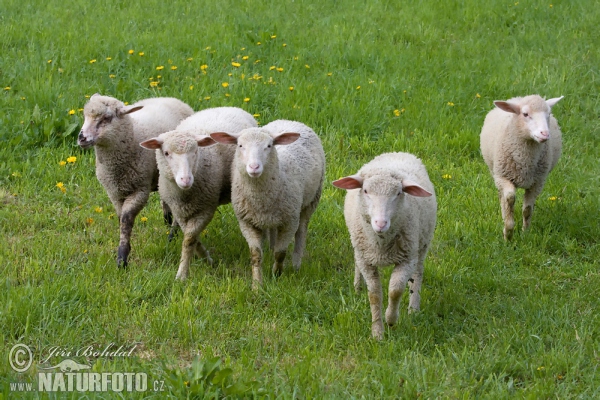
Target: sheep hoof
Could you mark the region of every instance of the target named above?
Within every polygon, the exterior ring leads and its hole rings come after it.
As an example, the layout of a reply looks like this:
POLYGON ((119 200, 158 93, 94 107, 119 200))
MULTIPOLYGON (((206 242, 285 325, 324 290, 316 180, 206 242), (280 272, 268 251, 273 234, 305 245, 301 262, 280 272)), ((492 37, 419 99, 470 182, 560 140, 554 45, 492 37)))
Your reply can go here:
POLYGON ((512 240, 514 230, 512 229, 509 230, 509 229, 504 228, 503 233, 503 234, 505 241, 509 241, 512 240))

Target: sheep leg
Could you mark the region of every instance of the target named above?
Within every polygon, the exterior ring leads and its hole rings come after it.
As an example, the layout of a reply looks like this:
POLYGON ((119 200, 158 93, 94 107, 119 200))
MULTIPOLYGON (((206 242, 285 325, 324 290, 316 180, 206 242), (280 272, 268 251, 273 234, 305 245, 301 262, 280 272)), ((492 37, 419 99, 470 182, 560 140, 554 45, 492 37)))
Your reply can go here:
POLYGON ((274 254, 274 258, 275 258, 273 266, 272 271, 275 276, 280 276, 283 270, 283 266, 287 251, 287 248, 293 238, 294 234, 298 227, 298 221, 296 221, 296 224, 292 224, 281 227, 277 231, 277 241, 275 245, 274 254))
POLYGON ((261 287, 263 282, 262 273, 262 251, 261 244, 263 233, 261 230, 253 226, 241 218, 239 220, 240 229, 248 244, 251 256, 252 278, 252 289, 257 290, 261 287))
POLYGON ((525 190, 522 213, 523 215, 523 232, 529 228, 534 209, 536 199, 542 191, 544 184, 543 180, 541 183, 536 183, 530 188, 525 190))
POLYGON ((307 208, 301 212, 300 217, 298 228, 295 234, 294 243, 294 248, 292 258, 292 265, 297 272, 300 268, 304 250, 305 249, 307 232, 308 224, 311 216, 314 209, 307 208))
POLYGON ((382 319, 382 288, 378 268, 374 266, 368 265, 361 259, 357 259, 356 261, 359 266, 361 273, 365 280, 367 286, 372 318, 372 337, 380 341, 383 337, 383 333, 384 329, 382 319))
POLYGON ((503 235, 505 240, 511 240, 512 238, 515 224, 514 217, 515 187, 513 183, 506 179, 501 177, 494 177, 498 190, 504 224, 503 235))
POLYGON ((212 218, 213 213, 210 213, 195 217, 182 227, 184 234, 180 263, 176 277, 177 280, 185 280, 189 275, 189 267, 194 253, 206 258, 208 263, 212 264, 213 262, 208 253, 198 238, 199 233, 204 230, 212 218))
POLYGON ((426 255, 426 251, 423 251, 421 256, 419 258, 416 269, 412 276, 408 281, 410 293, 408 310, 409 314, 413 312, 419 311, 420 307, 420 291, 422 284, 423 278, 424 264, 424 260, 426 255))
MULTIPOLYGON (((360 292, 363 279, 361 274, 360 267, 358 262, 355 262, 354 286, 354 288, 356 293, 360 292)), ((354 254, 355 260, 358 260, 360 256, 355 250, 354 254)))
POLYGON ((117 264, 118 267, 127 267, 128 263, 128 256, 131 249, 130 240, 134 223, 136 217, 147 202, 149 196, 149 192, 138 192, 126 199, 121 206, 117 208, 120 224, 120 240, 118 249, 117 264))
POLYGON ((386 321, 389 326, 393 325, 398 321, 399 315, 399 303, 412 271, 411 265, 406 263, 402 264, 397 264, 392 273, 390 280, 388 298, 389 296, 389 302, 386 311, 386 321))

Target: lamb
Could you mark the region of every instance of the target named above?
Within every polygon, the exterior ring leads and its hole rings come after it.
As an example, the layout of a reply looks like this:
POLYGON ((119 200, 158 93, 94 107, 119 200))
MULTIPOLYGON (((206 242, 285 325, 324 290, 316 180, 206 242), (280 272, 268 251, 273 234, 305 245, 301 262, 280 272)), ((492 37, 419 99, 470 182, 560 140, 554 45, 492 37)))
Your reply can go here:
POLYGON ((434 188, 420 159, 411 154, 398 152, 381 154, 365 165, 354 175, 345 177, 333 182, 334 186, 348 190, 345 200, 344 215, 354 250, 355 266, 354 285, 356 292, 360 290, 362 276, 367 285, 372 318, 372 336, 378 340, 383 339, 382 304, 382 286, 379 275, 378 267, 394 264, 389 286, 389 303, 385 314, 387 325, 394 325, 399 317, 399 301, 408 282, 410 290, 409 312, 420 309, 420 291, 423 277, 424 261, 434 233, 437 204, 434 188))
POLYGON ((515 189, 520 188, 525 189, 522 212, 523 220, 523 232, 529 227, 536 199, 541 192, 549 173, 555 166, 561 154, 562 143, 561 132, 556 119, 551 114, 551 109, 562 97, 545 100, 536 94, 521 98, 517 97, 506 101, 495 101, 496 108, 489 112, 485 119, 480 137, 481 151, 484 159, 491 173, 498 191, 504 224, 503 235, 506 241, 512 239, 515 224, 514 217, 515 189))
POLYGON ((308 223, 320 200, 325 169, 325 155, 319 138, 311 128, 299 122, 284 120, 276 120, 260 128, 245 129, 237 135, 218 132, 209 135, 217 142, 237 146, 232 169, 232 204, 242 232, 250 248, 253 280, 252 286, 256 291, 262 284, 262 255, 261 238, 270 236, 274 257, 273 273, 277 276, 281 275, 288 245, 294 240, 292 263, 296 271, 299 270, 305 246, 308 223))
MULTIPOLYGON (((174 98, 149 98, 128 106, 115 98, 94 94, 84 108, 84 123, 78 137, 78 145, 84 149, 94 146, 96 158, 96 176, 106 191, 116 211, 120 225, 120 240, 118 249, 117 264, 126 268, 131 247, 130 240, 135 218, 147 202, 150 192, 157 190, 158 172, 154 155, 141 149, 138 144, 144 140, 175 128, 182 120, 193 114, 193 110, 186 104, 174 98)), ((163 203, 163 214, 166 220, 170 220, 170 211, 163 203)))
POLYGON ((228 107, 201 110, 184 120, 176 129, 140 143, 142 147, 156 150, 156 158, 160 172, 159 183, 159 191, 161 198, 171 209, 184 234, 180 265, 175 279, 184 280, 189 276, 189 266, 194 252, 205 258, 209 264, 213 262, 208 252, 198 239, 198 235, 210 222, 218 206, 231 202, 231 167, 235 148, 216 143, 208 134, 215 131, 224 131, 234 134, 246 128, 256 127, 257 123, 253 116, 240 108, 228 107))

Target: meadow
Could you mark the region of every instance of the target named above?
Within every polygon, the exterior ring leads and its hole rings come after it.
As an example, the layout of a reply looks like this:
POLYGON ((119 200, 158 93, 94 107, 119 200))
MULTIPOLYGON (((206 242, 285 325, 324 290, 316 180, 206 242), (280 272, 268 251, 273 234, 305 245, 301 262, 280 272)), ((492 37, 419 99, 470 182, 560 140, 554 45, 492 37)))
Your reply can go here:
MULTIPOLYGON (((0 18, 0 262, 0 398, 215 398, 230 397, 287 398, 600 398, 600 262, 600 174, 599 157, 600 77, 600 0, 462 1, 255 1, 60 1, 30 2, 3 0, 0 18), (196 109, 233 105, 251 112, 262 125, 279 118, 298 120, 312 127, 321 136, 327 159, 327 177, 321 202, 311 221, 302 269, 294 274, 289 260, 282 277, 271 277, 269 252, 264 263, 265 285, 260 291, 251 291, 250 255, 230 205, 222 207, 201 237, 217 263, 213 268, 196 258, 187 282, 175 282, 183 235, 168 243, 157 193, 136 220, 128 269, 117 269, 118 224, 113 207, 94 173, 94 152, 79 149, 75 140, 83 122, 82 109, 90 95, 98 92, 129 102, 152 96, 176 96, 196 109), (399 324, 386 330, 382 342, 372 340, 367 293, 353 291, 353 254, 343 217, 344 192, 328 182, 353 173, 374 156, 387 151, 408 151, 423 159, 438 196, 438 224, 425 267, 420 314, 406 315, 407 297, 403 298, 399 324), (505 243, 496 189, 479 151, 479 131, 494 100, 536 93, 546 98, 566 96, 552 109, 563 131, 563 154, 537 201, 530 231, 520 232, 522 192, 517 195, 515 238, 505 243), (145 393, 16 392, 11 383, 38 382, 38 370, 69 357, 46 357, 54 345, 66 349, 103 348, 111 344, 135 347, 132 357, 70 357, 96 372, 147 372, 150 386, 145 393), (33 367, 19 374, 8 363, 11 349, 20 342, 33 350, 33 367), (153 381, 163 382, 155 393, 153 381)), ((391 268, 382 269, 385 297, 391 268)))

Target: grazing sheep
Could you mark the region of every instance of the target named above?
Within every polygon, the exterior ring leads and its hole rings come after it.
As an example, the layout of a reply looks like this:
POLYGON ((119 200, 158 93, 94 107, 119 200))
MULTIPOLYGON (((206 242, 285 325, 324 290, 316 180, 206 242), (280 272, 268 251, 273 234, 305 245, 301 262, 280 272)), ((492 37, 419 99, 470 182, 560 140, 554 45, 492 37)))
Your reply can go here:
POLYGON ((295 242, 292 263, 295 269, 299 270, 305 245, 308 223, 319 202, 325 170, 325 155, 319 138, 311 129, 302 123, 284 120, 276 120, 260 128, 245 129, 236 136, 220 132, 209 135, 216 141, 225 144, 237 145, 232 170, 232 204, 243 234, 249 245, 252 261, 253 289, 262 286, 262 256, 261 241, 263 236, 271 236, 271 245, 274 251, 273 274, 281 275, 288 245, 294 238, 295 242))
MULTIPOLYGON (((116 211, 120 224, 120 238, 117 261, 118 266, 127 266, 130 249, 130 240, 135 218, 147 202, 150 192, 157 190, 158 174, 155 156, 139 147, 141 141, 175 128, 183 120, 194 112, 187 104, 173 98, 153 98, 142 100, 128 107, 115 98, 94 94, 84 108, 85 120, 78 138, 78 144, 83 148, 94 146, 96 157, 96 176, 105 189, 116 211)), ((166 220, 170 219, 170 211, 163 203, 163 212, 166 220)))
POLYGON ((513 237, 515 192, 516 188, 525 188, 523 204, 523 230, 527 229, 530 224, 536 198, 542 191, 546 178, 557 162, 561 154, 562 141, 561 132, 556 120, 551 114, 551 108, 564 97, 545 100, 538 95, 519 97, 504 101, 495 101, 496 108, 488 113, 484 122, 480 138, 482 155, 493 177, 495 184, 498 189, 504 226, 503 233, 505 241, 513 237))
POLYGON ((430 181, 425 167, 417 157, 407 153, 386 153, 378 156, 361 168, 356 175, 345 177, 333 182, 334 186, 348 190, 345 200, 344 214, 354 250, 355 264, 354 287, 359 291, 362 275, 367 285, 372 316, 372 336, 377 339, 383 338, 382 306, 382 287, 377 267, 395 264, 390 281, 389 290, 389 303, 385 314, 388 325, 396 324, 399 316, 399 301, 408 282, 410 288, 409 311, 420 309, 420 292, 423 276, 423 264, 435 229, 437 204, 433 185, 430 181))
POLYGON ((234 134, 244 129, 257 126, 256 120, 248 113, 240 108, 222 107, 203 110, 194 114, 182 122, 176 129, 140 143, 143 148, 156 149, 156 158, 160 172, 159 183, 159 191, 161 198, 171 209, 184 234, 180 265, 175 279, 185 280, 188 276, 190 263, 194 252, 203 257, 212 265, 212 259, 198 238, 199 233, 209 224, 218 206, 231 202, 231 167, 235 149, 230 146, 218 144, 207 135, 212 132, 225 131, 234 134))

